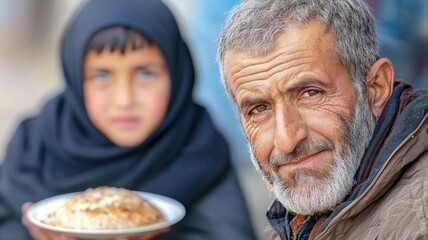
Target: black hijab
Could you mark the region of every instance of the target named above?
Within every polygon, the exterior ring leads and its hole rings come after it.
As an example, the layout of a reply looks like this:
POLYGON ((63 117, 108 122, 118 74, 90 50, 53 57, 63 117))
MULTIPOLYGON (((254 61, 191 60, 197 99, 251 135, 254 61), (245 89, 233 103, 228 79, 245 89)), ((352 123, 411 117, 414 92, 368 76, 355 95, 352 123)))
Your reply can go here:
POLYGON ((38 116, 23 121, 19 126, 8 147, 5 158, 0 170, 0 232, 15 231, 14 229, 4 229, 4 222, 20 220, 20 206, 27 201, 34 202, 52 196, 69 192, 81 191, 87 188, 104 185, 120 187, 166 195, 183 203, 187 208, 220 180, 230 167, 229 150, 224 139, 215 129, 206 111, 192 101, 192 93, 194 82, 194 69, 190 53, 180 34, 176 21, 167 7, 158 0, 92 0, 87 2, 78 11, 66 29, 61 48, 61 58, 66 84, 63 92, 48 102, 38 116), (82 68, 86 45, 94 34, 100 30, 114 26, 122 26, 131 28, 142 33, 153 41, 160 49, 166 60, 171 78, 171 96, 168 110, 164 119, 157 129, 143 142, 139 146, 125 148, 114 145, 92 125, 85 110, 82 91, 83 73, 82 68))

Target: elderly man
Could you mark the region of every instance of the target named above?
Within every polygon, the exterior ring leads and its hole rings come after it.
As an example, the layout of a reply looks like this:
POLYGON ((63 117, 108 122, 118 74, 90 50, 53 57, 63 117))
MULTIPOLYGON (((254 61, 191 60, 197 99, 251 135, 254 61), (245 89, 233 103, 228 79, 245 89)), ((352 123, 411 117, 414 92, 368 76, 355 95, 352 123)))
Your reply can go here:
POLYGON ((403 81, 394 81, 394 72, 390 61, 379 56, 372 16, 362 0, 246 0, 234 8, 219 38, 218 55, 224 84, 230 97, 237 107, 241 123, 250 145, 254 165, 260 172, 277 199, 266 213, 271 226, 268 236, 272 239, 428 239, 428 122, 427 117, 428 95, 422 91, 416 91, 403 81))

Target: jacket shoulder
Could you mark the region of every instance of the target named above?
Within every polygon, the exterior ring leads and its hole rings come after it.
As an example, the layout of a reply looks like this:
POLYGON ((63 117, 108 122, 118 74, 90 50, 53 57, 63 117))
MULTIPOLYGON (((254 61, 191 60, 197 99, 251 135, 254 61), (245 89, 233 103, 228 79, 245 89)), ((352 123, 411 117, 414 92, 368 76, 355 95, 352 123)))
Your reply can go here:
POLYGON ((348 235, 349 239, 428 239, 428 153, 426 150, 414 163, 405 168, 402 175, 386 193, 351 220, 353 223, 348 235))

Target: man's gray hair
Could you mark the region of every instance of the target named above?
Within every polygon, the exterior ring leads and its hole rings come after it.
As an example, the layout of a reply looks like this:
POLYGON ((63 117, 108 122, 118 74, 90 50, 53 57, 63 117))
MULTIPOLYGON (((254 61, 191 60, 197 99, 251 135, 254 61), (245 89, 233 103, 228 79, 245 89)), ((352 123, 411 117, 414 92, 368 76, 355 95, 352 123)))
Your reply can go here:
POLYGON ((276 37, 287 30, 287 26, 294 24, 301 26, 312 20, 320 21, 324 26, 325 31, 332 29, 336 56, 341 63, 346 67, 355 87, 361 91, 366 91, 367 86, 366 75, 372 64, 380 58, 373 18, 364 0, 245 0, 240 4, 234 7, 219 37, 217 57, 219 62, 223 83, 230 97, 234 98, 224 72, 224 55, 230 51, 243 52, 258 56, 268 53, 273 47, 276 37))

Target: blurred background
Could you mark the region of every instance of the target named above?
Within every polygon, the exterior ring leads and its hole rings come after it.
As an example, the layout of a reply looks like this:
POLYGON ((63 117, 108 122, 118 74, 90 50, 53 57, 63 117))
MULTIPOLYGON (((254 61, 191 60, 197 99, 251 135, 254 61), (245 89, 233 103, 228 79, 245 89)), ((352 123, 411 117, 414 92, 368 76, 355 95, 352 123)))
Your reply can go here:
MULTIPOLYGON (((83 0, 0 0, 0 62, 0 161, 2 161, 6 145, 20 120, 38 112, 41 106, 61 89, 63 83, 59 55, 59 46, 62 32, 69 18, 83 0)), ((240 180, 250 209, 253 222, 260 239, 264 239, 263 230, 266 225, 265 212, 272 199, 260 177, 253 168, 247 150, 246 140, 238 123, 234 109, 223 90, 215 59, 217 35, 229 11, 240 0, 165 0, 175 15, 191 50, 197 70, 198 80, 194 98, 208 109, 216 124, 230 143, 235 167, 239 174, 240 180)), ((379 40, 383 55, 390 58, 395 66, 396 76, 411 82, 415 87, 428 88, 428 0, 367 0, 376 15, 376 24, 379 34, 379 40)))
MULTIPOLYGON (((62 88, 63 82, 59 54, 59 50, 62 33, 70 17, 84 0, 0 0, 0 57, 0 162, 4 157, 4 153, 11 136, 14 132, 17 125, 22 119, 37 113, 46 101, 58 93, 62 88)), ((230 144, 235 167, 238 173, 256 231, 260 239, 264 239, 263 230, 267 224, 265 213, 271 201, 270 196, 264 183, 254 169, 251 163, 247 149, 246 140, 238 123, 233 107, 223 89, 215 60, 217 35, 228 11, 237 0, 222 1, 202 0, 164 0, 175 15, 191 51, 196 66, 198 78, 196 86, 195 98, 198 102, 207 107, 216 124, 230 144)))
POLYGON ((403 79, 411 83, 413 87, 428 89, 428 0, 367 0, 375 17, 379 44, 381 49, 382 55, 387 57, 392 61, 395 71, 395 75, 397 79, 403 79))

